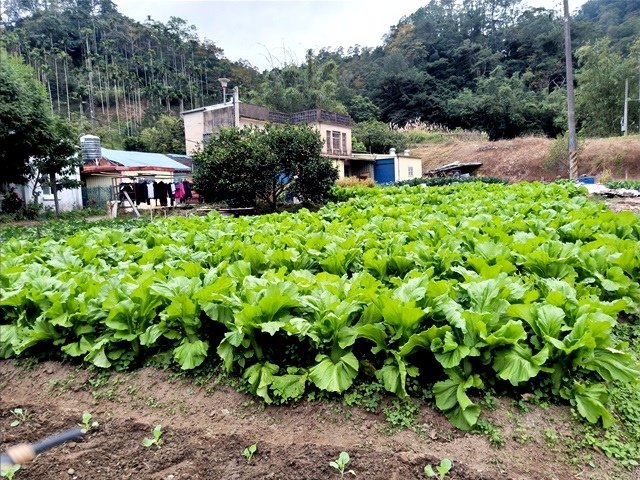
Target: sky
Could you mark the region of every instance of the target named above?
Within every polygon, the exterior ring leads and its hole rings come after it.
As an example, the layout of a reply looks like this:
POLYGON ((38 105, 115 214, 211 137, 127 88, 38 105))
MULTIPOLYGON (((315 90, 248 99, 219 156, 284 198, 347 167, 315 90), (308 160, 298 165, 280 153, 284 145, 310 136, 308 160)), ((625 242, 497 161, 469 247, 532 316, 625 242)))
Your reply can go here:
MULTIPOLYGON (((342 46, 345 50, 354 45, 373 47, 381 45, 383 36, 403 17, 428 4, 429 0, 199 0, 114 0, 120 12, 133 19, 144 22, 149 14, 153 20, 165 22, 172 16, 180 17, 196 27, 199 37, 208 39, 224 50, 225 56, 230 60, 246 60, 260 71, 292 63, 298 64, 304 61, 306 49, 317 51, 324 47, 335 48, 342 46)), ((524 0, 522 3, 562 11, 562 0, 524 0)), ((576 11, 586 0, 569 0, 570 11, 576 11)))

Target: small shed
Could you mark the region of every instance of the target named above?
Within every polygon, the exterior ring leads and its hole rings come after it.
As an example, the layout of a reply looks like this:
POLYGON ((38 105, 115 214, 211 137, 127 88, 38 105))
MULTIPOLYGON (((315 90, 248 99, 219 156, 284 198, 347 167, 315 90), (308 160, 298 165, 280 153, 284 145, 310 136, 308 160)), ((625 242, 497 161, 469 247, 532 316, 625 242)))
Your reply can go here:
POLYGON ((482 162, 470 162, 464 163, 458 162, 454 162, 449 164, 443 165, 426 172, 424 176, 434 177, 457 176, 473 176, 482 165, 482 162))
POLYGON ((86 204, 103 205, 106 201, 114 200, 113 184, 125 181, 133 181, 140 179, 170 183, 187 179, 191 173, 191 167, 185 164, 189 158, 185 156, 180 156, 181 163, 164 154, 115 150, 99 147, 87 155, 83 155, 84 164, 81 170, 81 177, 84 184, 83 195, 86 204))

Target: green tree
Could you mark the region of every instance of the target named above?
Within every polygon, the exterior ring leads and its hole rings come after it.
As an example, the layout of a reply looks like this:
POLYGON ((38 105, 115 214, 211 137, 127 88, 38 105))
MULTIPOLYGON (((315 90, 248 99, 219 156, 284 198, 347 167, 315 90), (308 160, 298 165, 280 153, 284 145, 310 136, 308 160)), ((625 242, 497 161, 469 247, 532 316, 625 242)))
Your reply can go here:
POLYGON ((53 195, 56 217, 59 213, 58 190, 79 187, 81 183, 74 177, 82 163, 77 142, 78 134, 71 124, 59 117, 54 116, 51 120, 48 142, 44 145, 43 151, 33 158, 31 163, 34 191, 39 183, 47 184, 51 189, 53 195))
POLYGON ((507 78, 502 67, 498 67, 487 77, 479 79, 476 90, 465 89, 453 99, 449 101, 447 106, 450 118, 454 119, 455 123, 465 128, 480 129, 486 132, 491 140, 515 137, 524 133, 543 133, 550 136, 556 136, 561 130, 556 120, 561 114, 562 104, 557 102, 558 96, 530 90, 526 87, 524 79, 517 74, 507 78))
POLYGON ((46 154, 45 147, 51 140, 51 116, 47 96, 42 84, 36 80, 33 69, 22 62, 18 57, 8 54, 4 49, 0 49, 0 181, 23 183, 31 174, 30 157, 46 154))
POLYGON ((348 113, 355 122, 363 122, 377 119, 380 114, 380 109, 368 98, 361 95, 354 95, 347 104, 348 113))
POLYGON ((182 119, 174 116, 162 115, 158 120, 154 126, 142 130, 140 137, 146 151, 150 152, 165 153, 185 153, 184 134, 184 123, 182 119))
POLYGON ((293 125, 269 125, 265 130, 253 129, 223 129, 205 145, 203 149, 194 155, 194 163, 198 165, 194 175, 194 186, 207 200, 226 201, 233 206, 254 206, 257 200, 265 201, 274 211, 285 192, 297 197, 306 204, 321 203, 327 196, 338 175, 330 160, 320 156, 322 143, 318 133, 310 127, 293 125))
POLYGON ((353 131, 354 143, 361 142, 364 146, 366 151, 370 153, 388 153, 391 148, 395 148, 399 151, 407 147, 406 141, 401 134, 391 129, 388 125, 383 122, 374 120, 354 124, 353 131))
POLYGON ((620 134, 620 121, 623 111, 624 90, 625 78, 635 78, 637 69, 633 70, 631 61, 626 59, 622 55, 611 48, 609 39, 601 39, 591 44, 581 47, 576 53, 579 64, 579 68, 576 72, 577 87, 576 92, 576 115, 582 133, 593 136, 606 136, 620 134))

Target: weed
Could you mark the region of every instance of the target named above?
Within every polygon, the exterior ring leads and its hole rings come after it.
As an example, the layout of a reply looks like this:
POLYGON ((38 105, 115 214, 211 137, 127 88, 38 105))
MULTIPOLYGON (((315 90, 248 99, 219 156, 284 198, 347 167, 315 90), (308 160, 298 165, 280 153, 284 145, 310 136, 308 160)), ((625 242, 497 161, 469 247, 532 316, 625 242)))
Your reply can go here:
POLYGON ((152 432, 152 438, 145 437, 142 442, 142 445, 146 447, 150 447, 154 445, 160 448, 160 446, 163 442, 162 437, 164 433, 161 425, 156 425, 152 432))
POLYGON ((92 418, 92 414, 88 412, 84 412, 82 416, 82 421, 79 425, 85 433, 89 431, 93 428, 95 428, 99 427, 99 423, 96 421, 91 422, 92 418))
POLYGON ((19 464, 15 464, 17 465, 12 465, 0 471, 0 477, 5 478, 9 480, 13 479, 16 473, 21 467, 19 464))
POLYGON ((107 385, 110 377, 110 372, 107 370, 102 370, 94 377, 89 379, 88 382, 92 388, 97 389, 107 385))
POLYGON ((489 410, 494 410, 496 409, 498 405, 497 400, 495 396, 495 392, 491 391, 493 390, 490 390, 486 391, 483 398, 480 403, 486 408, 489 410))
POLYGON ((66 378, 57 380, 51 380, 49 390, 50 393, 57 389, 62 393, 69 391, 73 386, 77 378, 77 372, 73 371, 68 374, 66 378))
POLYGON ((424 474, 429 477, 437 477, 441 480, 443 480, 447 475, 452 468, 452 461, 444 457, 436 468, 438 473, 434 472, 433 467, 429 464, 424 467, 424 474))
POLYGON ((339 471, 342 478, 345 473, 349 473, 355 476, 355 472, 352 470, 345 471, 347 465, 350 461, 349 453, 342 451, 339 456, 335 461, 330 461, 329 465, 339 471))
POLYGON ((128 385, 126 389, 128 395, 132 397, 137 397, 138 395, 139 387, 132 385, 128 385))
POLYGON ((487 420, 480 419, 473 428, 472 432, 479 434, 485 435, 488 439, 490 444, 495 447, 503 447, 505 444, 505 440, 500 429, 487 420))
POLYGON ((256 452, 257 450, 257 443, 255 443, 248 446, 243 450, 242 454, 246 459, 249 463, 251 459, 256 452))
POLYGON ((392 404, 390 407, 384 409, 384 414, 387 421, 393 429, 400 429, 411 428, 415 423, 417 414, 419 413, 419 408, 411 399, 407 400, 393 399, 392 404))
POLYGON ((531 440, 531 436, 527 433, 526 429, 519 420, 516 420, 514 430, 513 438, 516 442, 520 444, 524 444, 531 440))
POLYGON ((373 413, 377 412, 381 401, 383 397, 384 387, 378 383, 368 383, 359 385, 344 396, 344 400, 343 401, 346 406, 357 406, 362 408, 369 412, 373 413))
POLYGON ((528 413, 529 411, 529 407, 527 403, 524 399, 513 400, 513 404, 520 412, 524 413, 528 413))
POLYGON ((27 421, 30 415, 26 409, 20 408, 17 407, 9 411, 16 417, 11 423, 10 426, 12 427, 16 427, 20 425, 22 423, 27 421))
POLYGON ((558 441, 558 436, 556 432, 551 428, 545 428, 543 432, 544 440, 547 446, 551 448, 556 446, 556 445, 558 441))

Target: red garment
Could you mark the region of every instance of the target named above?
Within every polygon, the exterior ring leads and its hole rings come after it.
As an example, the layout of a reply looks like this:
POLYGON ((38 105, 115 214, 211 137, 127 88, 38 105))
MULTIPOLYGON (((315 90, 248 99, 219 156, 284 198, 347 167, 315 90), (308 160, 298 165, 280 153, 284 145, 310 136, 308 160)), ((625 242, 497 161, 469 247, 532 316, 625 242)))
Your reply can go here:
POLYGON ((185 192, 184 187, 182 182, 179 182, 176 187, 175 196, 176 199, 180 200, 185 197, 185 192))

